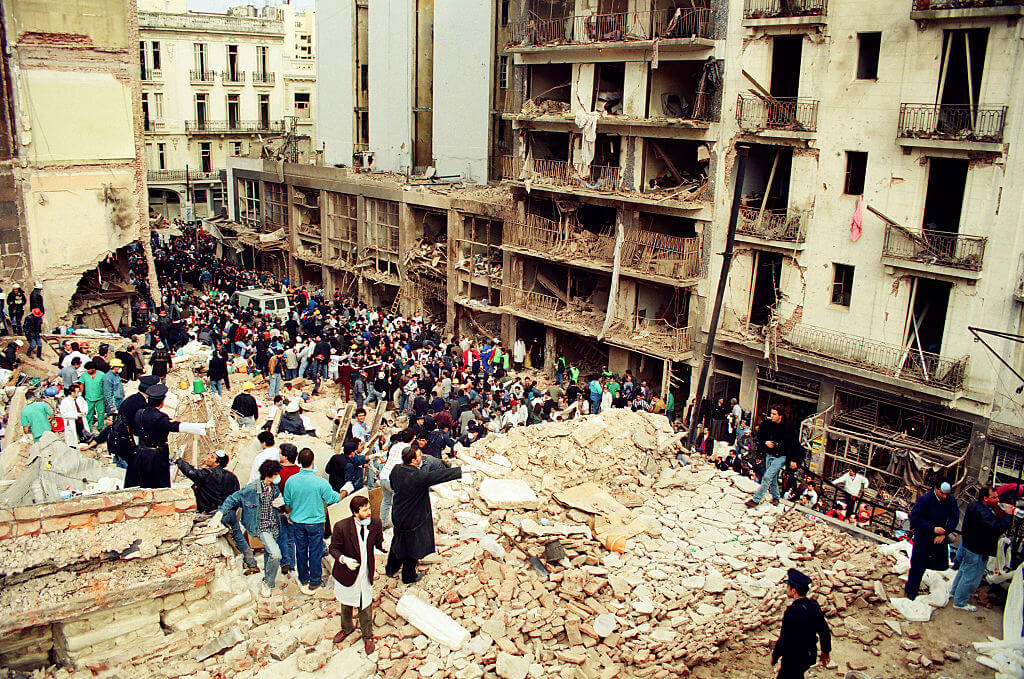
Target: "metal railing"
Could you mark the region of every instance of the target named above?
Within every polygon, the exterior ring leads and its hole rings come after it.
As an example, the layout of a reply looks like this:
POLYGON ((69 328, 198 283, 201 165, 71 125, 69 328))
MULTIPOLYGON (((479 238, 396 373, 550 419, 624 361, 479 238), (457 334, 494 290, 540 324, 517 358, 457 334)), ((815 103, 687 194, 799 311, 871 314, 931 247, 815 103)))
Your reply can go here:
POLYGON ((191 83, 213 83, 215 80, 215 71, 211 70, 204 70, 192 69, 190 72, 191 83))
POLYGON ((679 9, 677 19, 677 9, 580 15, 542 19, 532 19, 509 24, 509 46, 525 46, 555 43, 595 43, 637 40, 650 40, 656 38, 710 38, 712 33, 711 12, 709 8, 679 9))
POLYGON ((509 306, 531 311, 550 312, 556 312, 566 308, 566 304, 556 297, 537 292, 524 290, 506 285, 501 285, 501 291, 502 305, 509 306))
POLYGON ((966 377, 968 357, 952 358, 929 352, 923 352, 914 345, 905 346, 882 342, 833 330, 798 323, 779 341, 798 351, 819 355, 869 371, 893 377, 953 390, 962 389, 966 377))
POLYGON ((267 72, 253 71, 252 81, 254 85, 274 85, 275 81, 275 73, 271 72, 267 72))
POLYGON ((796 211, 792 215, 786 210, 766 210, 758 217, 760 209, 751 207, 740 207, 737 233, 772 240, 797 243, 802 243, 805 239, 805 214, 796 211))
POLYGON ((252 17, 241 17, 203 13, 192 15, 150 12, 138 12, 138 23, 140 28, 162 28, 209 32, 232 32, 277 34, 284 35, 284 23, 278 20, 252 17))
MULTIPOLYGON (((157 183, 186 183, 186 170, 147 170, 147 181, 157 183)), ((196 181, 219 180, 220 176, 219 171, 204 172, 200 170, 189 170, 187 174, 187 179, 191 181, 196 181)))
POLYGON ((771 129, 816 132, 818 106, 818 100, 803 98, 769 98, 752 94, 739 94, 737 102, 737 120, 744 129, 753 130, 771 129))
POLYGON ((642 316, 638 313, 633 313, 632 320, 633 334, 642 333, 648 333, 657 341, 663 342, 675 352, 680 354, 692 351, 692 327, 675 327, 666 320, 642 316))
POLYGON ((931 10, 945 10, 968 9, 987 7, 1016 6, 1024 5, 1024 0, 914 0, 913 8, 918 11, 931 10))
POLYGON ((246 82, 246 72, 237 70, 233 72, 229 70, 225 70, 220 73, 223 83, 233 83, 237 84, 246 82))
POLYGON ((273 132, 278 133, 285 132, 284 120, 262 121, 185 121, 185 133, 252 133, 273 132))
POLYGON ((894 258, 977 271, 981 270, 987 241, 986 237, 966 235, 934 230, 922 230, 912 236, 891 225, 886 225, 882 254, 894 258))
POLYGON ((827 0, 744 0, 744 18, 764 18, 810 16, 826 15, 827 5, 827 0))
POLYGON ((554 222, 532 215, 527 215, 526 221, 512 220, 505 220, 502 232, 504 242, 509 245, 543 252, 547 252, 559 246, 564 240, 564 234, 559 231, 554 222))
POLYGON ((155 78, 155 69, 149 68, 140 68, 140 79, 144 82, 149 81, 153 81, 155 78))
POLYGON ((684 238, 638 229, 628 230, 624 235, 623 246, 620 255, 620 263, 623 268, 635 273, 646 274, 656 274, 678 279, 687 279, 702 276, 702 268, 700 254, 700 237, 684 238))
POLYGON ((1006 119, 1007 107, 974 107, 962 105, 901 104, 898 129, 898 138, 928 138, 961 141, 1002 142, 1006 119))
POLYGON ((617 190, 621 180, 621 171, 619 167, 598 165, 590 165, 586 176, 582 175, 577 167, 566 161, 534 158, 532 162, 534 172, 542 180, 549 180, 554 183, 575 188, 585 188, 597 190, 617 190))

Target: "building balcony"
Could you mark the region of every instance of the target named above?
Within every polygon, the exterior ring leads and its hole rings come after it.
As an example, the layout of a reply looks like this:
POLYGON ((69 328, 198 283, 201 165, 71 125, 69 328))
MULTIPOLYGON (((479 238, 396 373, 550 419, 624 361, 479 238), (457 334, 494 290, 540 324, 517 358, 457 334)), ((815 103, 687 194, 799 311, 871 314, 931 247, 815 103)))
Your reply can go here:
POLYGON ((285 128, 283 120, 263 121, 208 121, 185 121, 185 132, 191 134, 236 134, 259 133, 283 133, 285 128))
POLYGON ((787 250, 802 248, 806 237, 806 227, 807 215, 803 212, 783 210, 762 210, 752 207, 740 207, 737 225, 737 240, 754 244, 775 245, 783 244, 787 250))
POLYGON ((910 16, 913 20, 921 21, 936 20, 955 20, 969 18, 986 18, 1011 17, 1024 15, 1024 0, 913 0, 910 16))
POLYGON ((509 49, 514 51, 532 48, 566 45, 582 45, 675 39, 701 39, 710 40, 712 36, 711 10, 707 8, 691 8, 581 15, 529 20, 511 23, 509 27, 509 49))
MULTIPOLYGON (((621 168, 612 166, 592 165, 584 176, 575 166, 567 161, 549 159, 533 159, 532 168, 536 182, 567 188, 587 189, 609 191, 619 190, 621 182, 621 168)), ((524 172, 524 161, 520 158, 505 155, 502 160, 502 178, 510 180, 520 180, 524 172)))
POLYGON ((739 94, 737 102, 737 120, 743 130, 749 133, 767 136, 807 137, 816 132, 818 107, 818 100, 802 98, 769 98, 761 95, 749 94, 739 94))
POLYGON ((692 355, 693 345, 693 333, 691 327, 675 327, 668 320, 645 317, 634 313, 629 319, 617 319, 605 337, 608 342, 629 348, 639 350, 650 355, 671 357, 675 361, 685 360, 692 355))
POLYGON ((596 337, 605 319, 606 309, 600 309, 580 298, 565 299, 534 291, 529 291, 506 285, 501 285, 501 306, 506 312, 571 332, 591 337, 596 337))
MULTIPOLYGON (((186 170, 147 170, 147 182, 152 183, 171 183, 182 184, 186 183, 186 170)), ((187 175, 187 181, 220 181, 220 172, 216 171, 204 172, 200 170, 188 170, 187 175)))
POLYGON ((215 71, 211 70, 198 70, 194 69, 190 71, 191 84, 212 84, 215 80, 215 71))
POLYGON ((160 69, 142 68, 140 72, 140 78, 142 82, 155 82, 162 79, 162 73, 160 69))
POLYGON ((922 351, 917 347, 882 342, 866 337, 857 336, 834 330, 801 324, 797 324, 791 331, 779 338, 778 349, 788 349, 798 354, 818 356, 826 360, 848 365, 864 371, 894 379, 910 381, 948 391, 958 391, 962 389, 967 375, 968 356, 955 358, 922 351))
POLYGON ((885 231, 882 253, 883 262, 896 268, 973 278, 977 278, 982 266, 988 238, 933 230, 913 232, 888 224, 885 231))
POLYGON ((744 26, 762 26, 804 24, 824 24, 827 8, 827 0, 744 0, 744 26))
POLYGON ((207 13, 185 14, 177 14, 157 12, 138 12, 138 22, 140 29, 154 28, 190 32, 243 33, 244 34, 280 35, 285 33, 283 22, 271 19, 252 17, 240 17, 207 13))
POLYGON ((939 148, 957 148, 965 150, 982 150, 1001 151, 1007 112, 1007 107, 973 107, 965 105, 901 104, 897 135, 900 146, 939 148))
POLYGON ((253 84, 257 86, 273 86, 275 83, 275 73, 271 72, 258 72, 253 72, 253 84))
POLYGON ((222 82, 226 85, 238 85, 246 83, 246 73, 243 71, 235 71, 225 70, 221 72, 222 82))

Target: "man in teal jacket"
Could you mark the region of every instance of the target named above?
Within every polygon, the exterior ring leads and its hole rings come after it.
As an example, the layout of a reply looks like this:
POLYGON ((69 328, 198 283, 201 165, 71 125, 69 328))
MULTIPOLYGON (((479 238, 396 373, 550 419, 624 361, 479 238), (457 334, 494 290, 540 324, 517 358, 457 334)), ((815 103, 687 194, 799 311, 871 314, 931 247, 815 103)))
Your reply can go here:
POLYGON ((289 478, 284 488, 284 502, 290 512, 289 517, 296 550, 296 567, 300 583, 300 590, 309 595, 323 584, 321 561, 323 557, 326 515, 325 506, 339 502, 342 496, 332 489, 328 480, 315 474, 314 455, 311 449, 303 448, 298 454, 297 461, 301 467, 300 471, 289 478))

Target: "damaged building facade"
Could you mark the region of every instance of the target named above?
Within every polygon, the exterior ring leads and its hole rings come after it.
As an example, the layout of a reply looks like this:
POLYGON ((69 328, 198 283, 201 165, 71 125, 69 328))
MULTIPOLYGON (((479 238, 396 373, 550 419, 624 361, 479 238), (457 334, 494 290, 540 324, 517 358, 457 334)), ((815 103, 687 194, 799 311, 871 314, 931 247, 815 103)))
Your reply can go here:
POLYGON ((105 323, 104 316, 116 325, 128 293, 125 246, 141 242, 148 248, 140 93, 136 52, 138 33, 134 0, 96 0, 91 12, 81 12, 57 0, 27 3, 3 1, 2 112, 0 127, 0 197, 2 205, 0 275, 5 292, 15 281, 27 289, 41 282, 46 302, 45 327, 92 316, 98 326, 105 323))
POLYGON ((237 7, 224 14, 188 12, 185 0, 139 0, 139 69, 142 85, 142 117, 146 138, 147 185, 151 210, 167 218, 199 218, 216 215, 226 207, 223 174, 228 156, 281 155, 295 162, 309 162, 314 129, 315 56, 313 38, 313 10, 298 11, 290 4, 263 8, 237 7))
MULTIPOLYGON (((281 231, 279 238, 247 237, 300 282, 353 292, 398 311, 427 311, 454 330, 536 341, 550 370, 559 354, 588 368, 630 369, 661 393, 673 392, 679 413, 694 390, 728 229, 738 146, 748 148, 733 261, 707 391, 713 397, 736 398, 757 419, 776 404, 801 431, 816 471, 835 475, 850 466, 870 474, 880 492, 904 495, 938 475, 980 483, 1016 479, 1024 467, 1024 441, 1013 377, 966 328, 1021 332, 1020 208, 1011 199, 1023 177, 1006 161, 1021 127, 1010 96, 1019 80, 1019 4, 909 2, 898 12, 841 1, 649 2, 642 1, 492 2, 488 10, 410 2, 378 7, 354 1, 318 25, 342 38, 321 49, 319 98, 330 105, 320 132, 328 162, 362 168, 314 168, 232 160, 231 214, 257 232, 281 231), (485 25, 493 39, 485 54, 442 54, 438 45, 451 27, 450 11, 462 14, 461 30, 485 25), (467 165, 446 152, 445 134, 464 135, 467 165), (455 74, 464 88, 439 87, 440 73, 455 74), (490 187, 471 187, 484 161, 490 187), (434 27, 434 43, 422 41, 424 21, 434 27), (417 60, 429 48, 431 76, 417 60)), ((1011 365, 1020 366, 1020 349, 1009 339, 987 340, 1011 365)))

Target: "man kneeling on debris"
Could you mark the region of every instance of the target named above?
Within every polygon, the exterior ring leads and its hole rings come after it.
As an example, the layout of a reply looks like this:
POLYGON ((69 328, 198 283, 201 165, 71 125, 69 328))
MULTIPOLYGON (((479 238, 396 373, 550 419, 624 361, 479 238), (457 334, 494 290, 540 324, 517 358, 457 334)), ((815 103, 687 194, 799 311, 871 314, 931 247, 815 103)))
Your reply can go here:
POLYGON ((372 623, 373 581, 375 570, 375 552, 385 554, 383 543, 383 528, 381 520, 371 516, 371 507, 368 499, 362 496, 354 496, 350 502, 351 516, 336 523, 333 527, 329 550, 335 561, 332 571, 335 595, 341 605, 341 631, 333 638, 334 644, 339 644, 354 631, 353 614, 357 612, 365 651, 369 656, 374 650, 372 623))
POLYGON ((247 534, 259 537, 264 549, 264 573, 262 594, 268 597, 274 586, 281 555, 277 540, 281 532, 279 510, 283 505, 279 489, 281 465, 278 460, 266 460, 259 466, 259 479, 247 485, 229 496, 220 507, 220 521, 230 529, 233 541, 243 556, 246 576, 259 571, 251 548, 242 531, 243 526, 247 534), (241 522, 238 516, 237 509, 241 509, 241 522))

